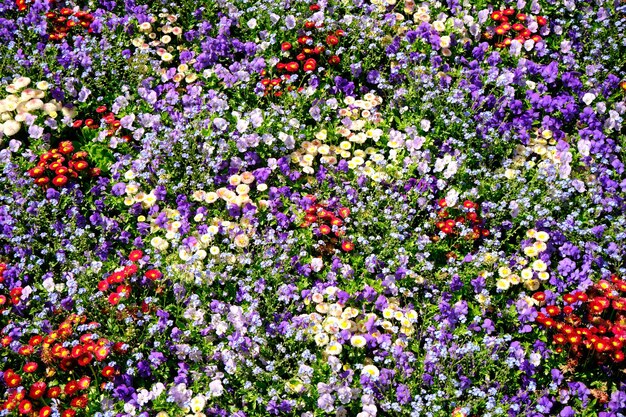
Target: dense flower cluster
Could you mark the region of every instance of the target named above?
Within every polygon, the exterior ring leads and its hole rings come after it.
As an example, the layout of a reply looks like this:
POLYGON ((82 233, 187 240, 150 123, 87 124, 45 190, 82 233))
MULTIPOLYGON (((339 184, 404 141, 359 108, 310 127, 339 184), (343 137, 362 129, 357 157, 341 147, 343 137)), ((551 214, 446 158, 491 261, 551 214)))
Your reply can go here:
POLYGON ((578 416, 618 417, 626 415, 626 129, 626 4, 610 0, 427 1, 404 0, 210 1, 152 2, 144 0, 0 0, 0 417, 250 417, 283 416, 569 417, 578 416))

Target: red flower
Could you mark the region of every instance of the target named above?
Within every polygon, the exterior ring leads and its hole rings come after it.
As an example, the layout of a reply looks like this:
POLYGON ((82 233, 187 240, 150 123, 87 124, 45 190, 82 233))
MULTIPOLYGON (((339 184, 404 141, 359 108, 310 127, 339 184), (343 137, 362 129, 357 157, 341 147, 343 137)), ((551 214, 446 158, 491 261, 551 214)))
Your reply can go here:
POLYGON ((40 411, 39 413, 39 417, 48 417, 52 415, 52 411, 51 407, 48 406, 44 406, 40 411))
POLYGON ((340 219, 336 217, 333 217, 330 222, 332 226, 338 226, 338 227, 343 225, 343 221, 340 219))
POLYGON ((537 292, 532 296, 536 301, 541 302, 545 301, 546 297, 546 296, 544 292, 537 292))
POLYGON ((33 384, 30 389, 29 394, 30 397, 35 400, 41 398, 44 394, 47 386, 45 382, 41 381, 40 381, 33 384))
POLYGON ((350 209, 347 207, 343 207, 339 209, 339 215, 343 218, 345 219, 346 218, 350 215, 350 209))
POLYGON ((281 45, 281 50, 284 51, 289 51, 292 47, 291 43, 289 42, 283 42, 281 45))
POLYGON ((32 412, 33 408, 33 406, 31 402, 27 400, 22 400, 19 405, 18 409, 20 414, 28 414, 32 412))
MULTIPOLYGON (((573 294, 565 294, 563 297, 564 302, 570 304, 571 304, 577 301, 577 299, 575 295, 573 294)), ((545 298, 545 295, 544 296, 545 298)))
POLYGON ((117 305, 119 302, 121 298, 119 294, 115 293, 111 293, 108 298, 109 303, 112 305, 117 305))
POLYGON ((71 353, 72 358, 76 359, 78 358, 85 353, 85 349, 84 348, 82 345, 77 345, 72 348, 71 353))
POLYGON ((77 381, 73 380, 71 380, 65 385, 64 389, 64 393, 67 395, 73 395, 79 388, 77 381))
MULTIPOLYGON (((0 345, 2 345, 4 347, 8 346, 13 340, 13 338, 9 336, 5 336, 1 339, 0 340, 0 345)), ((1 296, 0 297, 2 297, 5 299, 7 298, 3 296, 1 296)), ((0 303, 1 306, 4 303, 0 303)))
POLYGON ((138 268, 136 264, 133 264, 124 268, 123 272, 126 277, 129 277, 135 274, 138 270, 138 268))
POLYGON ((319 230, 322 235, 326 235, 330 233, 331 232, 331 228, 327 225, 321 225, 319 229, 319 230))
POLYGON ((354 245, 351 241, 348 240, 344 240, 342 243, 342 248, 345 252, 349 252, 353 250, 354 250, 355 246, 354 245))
POLYGON ((339 40, 337 36, 333 35, 328 35, 326 39, 326 43, 330 46, 336 46, 339 42, 339 40))
POLYGON ((162 277, 162 273, 159 271, 155 269, 151 269, 151 270, 146 271, 145 276, 147 278, 153 281, 154 281, 162 277))
POLYGON ((78 382, 78 384, 81 390, 87 389, 90 385, 91 379, 87 376, 83 376, 78 382))
POLYGON ((14 388, 20 385, 21 383, 21 377, 17 374, 11 370, 5 372, 4 376, 4 380, 6 384, 9 388, 14 388))
POLYGON ((104 113, 107 109, 108 108, 104 105, 102 105, 96 108, 96 113, 104 113))
MULTIPOLYGON (((88 168, 89 166, 89 165, 86 161, 82 160, 81 160, 79 161, 78 161, 73 164, 73 168, 77 171, 82 171, 88 168)), ((58 171, 57 174, 59 174, 58 171)))
POLYGON ((27 356, 31 355, 34 351, 33 347, 28 345, 24 345, 18 349, 18 352, 20 355, 27 356))
POLYGON ((129 255, 129 260, 132 260, 130 261, 135 262, 139 260, 143 257, 143 252, 140 250, 133 250, 129 255))
POLYGON ((340 63, 341 61, 340 57, 336 55, 332 55, 328 60, 329 64, 334 65, 336 65, 340 63))
POLYGON ((541 16, 537 16, 536 20, 539 26, 545 26, 547 23, 547 19, 545 17, 541 16))
POLYGON ((300 45, 303 45, 307 43, 311 38, 307 36, 302 36, 298 38, 297 41, 300 45))
POLYGON ((70 404, 72 407, 81 408, 81 409, 86 407, 88 402, 88 398, 87 395, 83 394, 82 396, 76 397, 72 399, 70 404))
POLYGON ((110 284, 118 284, 124 281, 124 274, 120 271, 119 271, 112 274, 107 278, 107 282, 110 284))
POLYGON ((26 373, 31 373, 35 372, 38 368, 38 364, 35 362, 27 362, 23 367, 23 371, 26 373))
POLYGON ((546 312, 551 316, 555 316, 561 313, 559 307, 552 305, 547 307, 546 308, 546 312))
POLYGON ((109 289, 109 285, 107 281, 105 280, 103 280, 98 283, 98 287, 99 291, 104 292, 108 290, 109 289))
POLYGON ((31 337, 29 341, 29 345, 34 347, 34 346, 40 345, 43 339, 42 336, 38 335, 31 337))
POLYGON ((285 69, 288 71, 293 73, 298 71, 299 67, 299 63, 297 62, 293 61, 286 64, 285 69))
POLYGON ((116 292, 121 296, 125 298, 126 298, 130 295, 131 289, 132 288, 128 285, 120 285, 116 288, 116 292))
POLYGON ((95 354, 97 360, 99 361, 103 361, 107 357, 109 353, 109 349, 106 347, 102 346, 95 350, 94 354, 95 354))
POLYGON ((76 411, 71 409, 66 409, 61 413, 61 417, 73 417, 76 415, 76 411))
POLYGON ((113 377, 115 374, 115 370, 114 368, 110 366, 107 366, 103 368, 101 372, 102 376, 106 378, 113 378, 113 377))
POLYGON ((52 182, 55 186, 60 187, 64 186, 68 181, 68 179, 66 176, 62 175, 57 175, 52 181, 52 182))
POLYGON ((83 354, 77 361, 79 365, 84 367, 85 366, 89 365, 93 359, 93 355, 91 353, 87 352, 88 353, 83 354))
POLYGON ((49 398, 58 398, 61 394, 61 389, 59 386, 55 386, 48 389, 47 396, 49 398))
POLYGON ((502 12, 504 16, 511 16, 515 14, 515 10, 510 8, 506 9, 505 8, 502 12))
POLYGON ((317 65, 317 64, 315 60, 316 59, 311 58, 307 59, 303 67, 303 68, 305 72, 310 72, 315 70, 317 65))

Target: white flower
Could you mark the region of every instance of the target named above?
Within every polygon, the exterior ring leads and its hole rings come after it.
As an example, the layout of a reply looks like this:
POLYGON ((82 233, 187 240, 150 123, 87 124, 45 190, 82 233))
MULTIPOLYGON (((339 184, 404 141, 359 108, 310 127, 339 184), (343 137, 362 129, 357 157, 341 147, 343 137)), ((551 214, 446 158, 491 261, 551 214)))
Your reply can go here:
POLYGON ((243 233, 241 233, 235 237, 234 242, 237 247, 242 248, 246 247, 249 243, 249 239, 247 235, 243 233))
POLYGON ((450 189, 446 195, 445 200, 448 207, 453 207, 457 204, 458 200, 459 194, 455 189, 450 189))
POLYGON ((7 120, 2 126, 2 132, 7 136, 12 136, 18 133, 21 127, 20 123, 14 120, 7 120))
POLYGON ((357 335, 355 335, 351 337, 350 341, 352 346, 360 348, 366 345, 366 340, 363 336, 357 335))
POLYGON ((589 105, 595 100, 596 96, 595 94, 591 93, 585 93, 582 99, 583 102, 587 105, 589 105))
POLYGON ((43 287, 49 292, 53 292, 55 288, 55 284, 53 278, 52 277, 45 279, 43 282, 43 287))
POLYGON ((204 408, 206 403, 206 401, 205 397, 201 395, 197 395, 196 397, 192 398, 190 402, 190 406, 191 410, 195 413, 201 412, 204 408))
POLYGON ((496 287, 501 290, 504 291, 509 289, 510 285, 510 283, 508 279, 502 278, 504 279, 499 279, 496 284, 496 287))
POLYGON ((311 267, 314 272, 319 272, 323 267, 323 262, 322 258, 313 258, 311 261, 311 267))
POLYGON ((368 374, 371 378, 376 379, 377 379, 380 374, 379 370, 376 366, 372 365, 368 365, 364 366, 361 372, 361 374, 368 374))
POLYGON ((218 397, 222 395, 224 390, 224 389, 220 380, 213 380, 209 385, 210 392, 213 397, 218 397))

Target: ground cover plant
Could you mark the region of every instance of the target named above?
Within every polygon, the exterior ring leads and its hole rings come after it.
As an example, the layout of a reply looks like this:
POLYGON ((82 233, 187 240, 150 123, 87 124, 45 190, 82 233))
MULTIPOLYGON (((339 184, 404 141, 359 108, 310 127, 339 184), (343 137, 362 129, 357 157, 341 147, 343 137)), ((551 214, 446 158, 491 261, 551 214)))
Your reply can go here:
POLYGON ((451 417, 504 416, 626 416, 626 128, 626 3, 619 0, 323 0, 290 1, 0 0, 0 416, 72 417, 439 416, 451 417))

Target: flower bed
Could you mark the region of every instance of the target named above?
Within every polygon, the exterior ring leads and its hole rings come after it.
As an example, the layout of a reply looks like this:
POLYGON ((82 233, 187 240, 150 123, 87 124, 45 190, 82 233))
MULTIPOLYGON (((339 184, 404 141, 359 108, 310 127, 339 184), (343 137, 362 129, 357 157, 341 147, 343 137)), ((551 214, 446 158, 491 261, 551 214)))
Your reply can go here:
POLYGON ((620 1, 540 0, 510 2, 381 0, 283 1, 256 2, 223 0, 196 2, 5 0, 0 9, 0 416, 73 417, 436 416, 591 416, 626 416, 626 153, 626 42, 626 5, 620 1))

